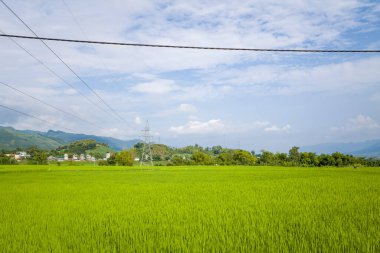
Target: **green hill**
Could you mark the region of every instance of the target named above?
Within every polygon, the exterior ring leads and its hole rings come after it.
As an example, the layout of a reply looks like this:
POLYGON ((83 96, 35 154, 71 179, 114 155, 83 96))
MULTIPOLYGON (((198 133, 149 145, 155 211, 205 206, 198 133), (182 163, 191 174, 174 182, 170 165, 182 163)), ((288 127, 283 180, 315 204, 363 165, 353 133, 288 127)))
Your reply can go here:
POLYGON ((36 146, 39 148, 49 150, 55 149, 61 146, 67 145, 75 141, 82 140, 87 140, 89 139, 94 140, 99 143, 107 144, 112 150, 120 151, 118 150, 128 149, 134 146, 140 140, 135 139, 127 141, 109 137, 105 137, 92 135, 67 133, 60 131, 54 131, 50 130, 46 132, 35 131, 29 130, 17 130, 11 127, 0 127, 0 150, 6 150, 25 149, 32 146, 36 146))
POLYGON ((16 130, 11 127, 0 127, 0 150, 14 150, 18 148, 21 149, 25 149, 32 146, 36 146, 42 149, 53 149, 65 143, 61 141, 39 135, 25 133, 21 131, 16 130))
POLYGON ((107 152, 111 152, 109 153, 115 152, 114 150, 110 148, 107 144, 103 143, 99 143, 94 140, 88 139, 84 140, 81 140, 73 142, 67 145, 61 146, 56 149, 57 152, 63 154, 63 153, 74 154, 86 154, 97 155, 100 157, 104 157, 107 152))

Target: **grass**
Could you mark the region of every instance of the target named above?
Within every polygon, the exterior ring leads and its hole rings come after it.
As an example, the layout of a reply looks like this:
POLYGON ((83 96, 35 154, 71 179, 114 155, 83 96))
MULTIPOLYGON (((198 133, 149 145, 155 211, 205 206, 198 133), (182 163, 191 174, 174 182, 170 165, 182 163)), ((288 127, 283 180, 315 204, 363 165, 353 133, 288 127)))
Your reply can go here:
POLYGON ((380 168, 305 168, 259 167, 149 167, 138 168, 79 166, 21 166, 0 166, 0 252, 122 252, 163 251, 186 252, 275 252, 380 252, 380 168))

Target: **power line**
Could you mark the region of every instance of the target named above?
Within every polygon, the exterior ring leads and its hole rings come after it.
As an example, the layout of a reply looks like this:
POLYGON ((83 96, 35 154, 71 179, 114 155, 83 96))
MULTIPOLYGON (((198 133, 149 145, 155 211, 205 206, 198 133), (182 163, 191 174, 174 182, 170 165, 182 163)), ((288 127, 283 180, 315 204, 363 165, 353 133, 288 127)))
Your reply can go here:
MULTIPOLYGON (((68 82, 61 76, 52 69, 41 60, 34 55, 24 47, 11 37, 8 37, 12 42, 25 52, 34 59, 40 64, 44 67, 55 76, 68 86, 73 89, 79 94, 83 97, 90 103, 98 108, 104 112, 107 113, 105 110, 96 103, 91 100, 78 89, 76 88, 68 82)), ((4 33, 0 28, 0 34, 4 34, 4 33)))
MULTIPOLYGON (((40 39, 40 40, 62 63, 79 79, 95 96, 115 115, 120 119, 124 121, 124 120, 108 103, 97 93, 73 70, 57 53, 46 44, 44 40, 40 39)), ((19 21, 23 23, 25 27, 27 27, 29 31, 31 31, 38 39, 38 35, 16 14, 3 0, 0 0, 3 4, 19 21)))
POLYGON ((99 44, 105 45, 124 46, 146 47, 165 48, 187 49, 204 50, 209 50, 232 51, 245 51, 268 52, 282 52, 305 53, 380 53, 380 50, 350 50, 328 49, 281 49, 259 48, 245 48, 223 47, 215 47, 193 46, 176 45, 154 44, 128 43, 122 42, 116 42, 98 41, 88 40, 66 39, 60 38, 44 37, 20 35, 4 34, 0 34, 0 36, 27 39, 32 39, 44 41, 52 41, 65 42, 76 43, 99 44))
POLYGON ((72 16, 73 20, 79 28, 79 29, 86 40, 88 40, 88 37, 86 33, 75 16, 72 11, 71 9, 65 0, 62 0, 63 3, 70 14, 72 16))
POLYGON ((41 103, 58 111, 63 113, 80 120, 99 129, 104 130, 103 128, 91 122, 76 115, 61 109, 44 101, 33 96, 14 87, 10 85, 0 81, 0 85, 1 84, 13 90, 18 92, 35 100, 41 103))
POLYGON ((50 125, 54 125, 67 130, 72 132, 76 132, 75 130, 62 126, 59 125, 55 123, 51 122, 47 120, 42 119, 32 115, 19 111, 16 109, 8 107, 4 105, 1 105, 0 103, 0 107, 2 107, 9 110, 13 111, 28 117, 36 119, 42 122, 48 123, 50 125))
MULTIPOLYGON (((90 40, 84 28, 83 28, 78 20, 74 14, 72 10, 65 0, 62 0, 63 3, 70 14, 74 22, 77 26, 81 32, 83 36, 86 40, 90 40)), ((102 58, 100 57, 98 58, 102 64, 104 68, 105 69, 106 69, 106 65, 102 58)), ((97 50, 94 45, 90 44, 91 48, 92 47, 96 52, 97 50)))
MULTIPOLYGON (((65 0, 62 0, 63 3, 70 14, 74 22, 77 25, 83 36, 86 40, 89 40, 89 38, 87 35, 87 34, 74 14, 72 10, 65 0)), ((130 124, 121 117, 118 118, 120 118, 128 125, 135 130, 137 130, 134 126, 130 124)), ((99 59, 102 64, 105 69, 106 67, 106 65, 102 59, 103 58, 99 58, 99 59)), ((92 44, 90 44, 92 48, 96 51, 96 49, 94 45, 92 44)))

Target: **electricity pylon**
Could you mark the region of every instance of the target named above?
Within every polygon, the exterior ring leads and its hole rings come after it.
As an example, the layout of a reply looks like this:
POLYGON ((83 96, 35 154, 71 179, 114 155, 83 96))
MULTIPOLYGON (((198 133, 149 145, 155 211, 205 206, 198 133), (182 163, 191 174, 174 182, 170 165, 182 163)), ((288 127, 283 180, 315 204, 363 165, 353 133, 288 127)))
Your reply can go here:
POLYGON ((151 147, 151 143, 150 138, 152 137, 150 134, 149 122, 147 121, 146 120, 146 125, 144 130, 142 130, 143 134, 144 135, 140 136, 144 138, 144 142, 143 147, 142 154, 140 162, 140 165, 144 165, 144 162, 149 162, 153 167, 153 160, 151 147))

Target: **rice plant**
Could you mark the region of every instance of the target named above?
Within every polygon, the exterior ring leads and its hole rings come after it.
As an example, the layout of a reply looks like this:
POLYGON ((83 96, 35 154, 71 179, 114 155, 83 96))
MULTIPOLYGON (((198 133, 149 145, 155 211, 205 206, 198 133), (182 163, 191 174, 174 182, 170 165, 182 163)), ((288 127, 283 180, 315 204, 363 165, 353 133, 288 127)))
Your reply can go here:
POLYGON ((82 167, 17 166, 11 167, 1 166, 0 171, 0 252, 162 252, 315 252, 380 252, 380 168, 304 168, 258 167, 151 167, 146 169, 115 167, 82 167))

